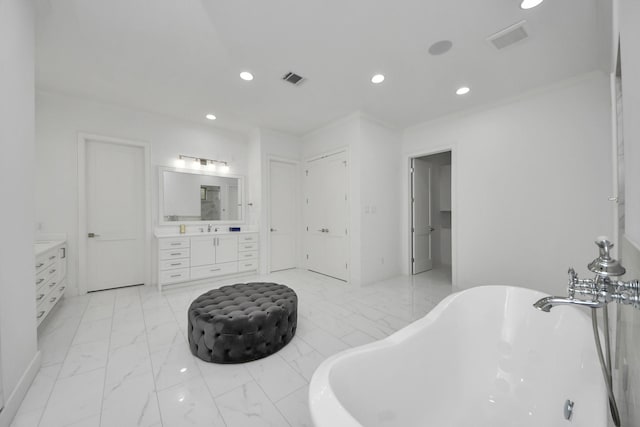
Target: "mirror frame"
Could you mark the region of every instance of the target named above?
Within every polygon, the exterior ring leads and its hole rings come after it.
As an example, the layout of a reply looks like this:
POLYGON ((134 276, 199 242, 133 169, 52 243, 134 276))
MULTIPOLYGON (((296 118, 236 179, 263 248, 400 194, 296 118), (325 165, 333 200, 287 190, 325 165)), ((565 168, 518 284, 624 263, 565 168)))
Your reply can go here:
POLYGON ((159 202, 158 217, 158 224, 165 226, 167 225, 176 226, 181 224, 190 225, 225 224, 244 224, 245 220, 245 207, 244 180, 244 176, 227 173, 223 174, 210 171, 189 169, 163 166, 158 166, 158 198, 159 202), (164 220, 164 172, 171 172, 186 173, 198 175, 202 175, 215 176, 225 178, 238 178, 239 203, 239 220, 212 220, 190 221, 168 221, 164 220))

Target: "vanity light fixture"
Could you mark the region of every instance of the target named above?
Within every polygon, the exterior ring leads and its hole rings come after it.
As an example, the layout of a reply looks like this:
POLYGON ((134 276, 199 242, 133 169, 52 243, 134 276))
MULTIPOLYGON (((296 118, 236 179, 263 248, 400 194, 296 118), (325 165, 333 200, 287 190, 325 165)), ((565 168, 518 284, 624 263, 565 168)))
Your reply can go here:
POLYGON ((186 164, 185 159, 191 159, 193 162, 191 167, 196 169, 201 168, 206 170, 213 171, 219 168, 220 172, 226 173, 230 171, 230 168, 227 162, 225 161, 213 159, 209 159, 184 155, 179 155, 179 159, 175 162, 177 167, 182 167, 186 164))
POLYGON ((206 114, 206 116, 205 117, 210 120, 216 120, 217 117, 213 114, 206 114))
POLYGON ((535 7, 541 4, 544 0, 522 0, 520 5, 521 9, 530 9, 535 7))
POLYGON ((254 78, 253 74, 247 71, 242 71, 240 74, 240 78, 246 81, 250 81, 254 79, 254 78))
POLYGON ((462 87, 461 87, 456 90, 456 94, 459 95, 464 95, 470 92, 470 88, 465 86, 464 86, 462 87))

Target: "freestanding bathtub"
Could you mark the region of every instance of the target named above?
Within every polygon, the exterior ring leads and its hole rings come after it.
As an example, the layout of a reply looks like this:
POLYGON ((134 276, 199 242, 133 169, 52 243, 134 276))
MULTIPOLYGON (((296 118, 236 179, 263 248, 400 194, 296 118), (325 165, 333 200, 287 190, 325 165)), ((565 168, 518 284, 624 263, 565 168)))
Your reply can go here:
POLYGON ((549 313, 540 312, 531 305, 546 294, 518 287, 483 286, 450 295, 424 317, 383 340, 337 354, 324 361, 313 374, 309 395, 312 418, 316 427, 394 426, 403 427, 605 427, 607 423, 607 394, 594 345, 590 317, 580 309, 568 306, 557 306, 549 313), (574 402, 571 420, 564 419, 566 400, 574 402))

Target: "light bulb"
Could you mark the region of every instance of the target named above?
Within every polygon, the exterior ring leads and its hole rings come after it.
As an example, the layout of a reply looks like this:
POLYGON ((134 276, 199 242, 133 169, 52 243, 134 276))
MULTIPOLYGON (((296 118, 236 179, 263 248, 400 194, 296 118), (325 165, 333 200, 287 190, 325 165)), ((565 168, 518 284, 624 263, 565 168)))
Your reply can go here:
POLYGON ((224 165, 220 166, 220 171, 223 173, 228 173, 230 169, 230 167, 226 164, 222 164, 224 165))
POLYGON ((174 163, 175 167, 180 168, 184 168, 185 166, 185 160, 181 158, 177 158, 174 163))
POLYGON ((371 82, 375 84, 379 84, 383 82, 385 78, 384 75, 380 74, 376 74, 371 78, 371 82))

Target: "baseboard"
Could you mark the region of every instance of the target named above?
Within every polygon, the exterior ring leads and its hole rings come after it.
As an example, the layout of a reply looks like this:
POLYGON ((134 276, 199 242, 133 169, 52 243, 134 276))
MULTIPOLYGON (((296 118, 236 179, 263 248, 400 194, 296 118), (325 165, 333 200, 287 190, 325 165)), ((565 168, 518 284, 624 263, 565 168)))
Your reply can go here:
POLYGON ((4 404, 4 408, 0 414, 0 427, 9 427, 19 408, 28 390, 40 369, 42 356, 40 351, 37 351, 34 357, 28 367, 23 374, 13 391, 6 400, 4 404))

